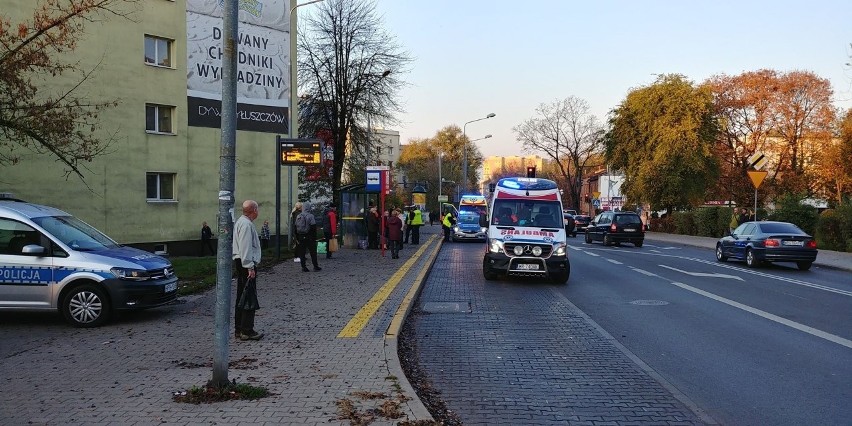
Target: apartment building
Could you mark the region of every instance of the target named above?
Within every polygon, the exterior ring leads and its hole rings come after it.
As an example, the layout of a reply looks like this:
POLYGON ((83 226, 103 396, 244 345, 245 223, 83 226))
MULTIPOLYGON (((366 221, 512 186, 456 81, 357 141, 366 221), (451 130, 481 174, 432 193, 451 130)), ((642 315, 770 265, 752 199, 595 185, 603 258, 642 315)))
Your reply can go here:
MULTIPOLYGON (((156 245, 175 254, 174 247, 190 247, 191 241, 200 239, 201 222, 206 221, 215 229, 217 223, 221 145, 220 114, 221 110, 222 14, 219 0, 148 0, 132 6, 130 19, 109 15, 87 24, 75 51, 61 58, 93 73, 74 93, 97 101, 114 100, 119 104, 100 115, 102 137, 115 136, 106 153, 83 165, 84 181, 73 175, 67 178, 65 169, 50 154, 28 153, 18 165, 4 167, 0 179, 0 191, 28 201, 50 205, 70 212, 123 243, 146 247, 156 245)), ((260 204, 259 222, 275 219, 276 135, 287 136, 289 111, 289 10, 287 2, 265 3, 263 9, 242 8, 240 15, 235 190, 237 216, 243 199, 256 199, 260 204)), ((15 22, 29 18, 39 3, 29 0, 3 0, 3 14, 15 22)), ((79 74, 45 80, 44 92, 64 90, 79 82, 79 74)), ((282 217, 287 218, 287 180, 282 178, 282 217)))

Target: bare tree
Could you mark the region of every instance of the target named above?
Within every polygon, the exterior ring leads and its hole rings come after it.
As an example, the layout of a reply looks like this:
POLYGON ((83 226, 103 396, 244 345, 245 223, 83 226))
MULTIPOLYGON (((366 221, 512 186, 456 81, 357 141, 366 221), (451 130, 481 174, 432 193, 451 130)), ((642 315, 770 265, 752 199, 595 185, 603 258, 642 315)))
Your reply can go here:
POLYGON ((568 185, 566 192, 570 194, 569 198, 575 208, 580 205, 580 199, 584 170, 590 165, 595 153, 599 153, 603 147, 603 129, 597 118, 589 112, 589 107, 586 101, 572 95, 562 100, 557 100, 549 104, 540 104, 536 111, 537 116, 528 120, 513 128, 517 139, 522 145, 525 152, 534 153, 541 153, 553 160, 556 168, 568 185))
POLYGON ((334 144, 334 165, 332 186, 335 202, 339 202, 339 189, 347 152, 364 159, 368 133, 367 125, 368 116, 375 128, 377 124, 390 125, 395 123, 394 114, 402 110, 396 95, 404 84, 400 77, 407 72, 412 59, 381 26, 382 22, 375 9, 375 1, 345 0, 327 0, 319 5, 316 13, 308 16, 298 41, 300 58, 298 67, 299 79, 306 101, 311 103, 310 114, 302 114, 302 134, 309 135, 323 128, 331 131, 334 144))
POLYGON ((12 25, 6 16, 0 16, 0 165, 13 165, 21 161, 21 150, 52 155, 67 166, 67 175, 74 173, 82 179, 81 162, 89 162, 106 150, 113 138, 99 139, 96 133, 100 126, 97 115, 104 109, 117 104, 114 100, 93 100, 80 90, 98 67, 84 69, 77 63, 64 63, 62 59, 68 59, 83 35, 87 24, 100 21, 112 16, 131 19, 137 0, 68 0, 64 1, 44 1, 34 8, 33 16, 27 21, 12 25), (66 73, 80 74, 75 82, 51 93, 46 87, 57 88, 43 83, 66 73))

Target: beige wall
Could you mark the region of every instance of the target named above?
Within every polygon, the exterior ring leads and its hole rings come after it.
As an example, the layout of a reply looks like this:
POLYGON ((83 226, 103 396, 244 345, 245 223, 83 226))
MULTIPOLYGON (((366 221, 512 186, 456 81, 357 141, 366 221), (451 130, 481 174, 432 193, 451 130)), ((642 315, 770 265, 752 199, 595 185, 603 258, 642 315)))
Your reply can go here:
MULTIPOLYGON (((122 243, 160 242, 199 239, 201 222, 206 221, 215 229, 217 223, 221 133, 219 129, 188 127, 186 113, 186 24, 185 1, 146 0, 140 3, 132 21, 114 17, 105 22, 89 24, 77 49, 69 60, 78 60, 82 68, 91 70, 98 61, 102 62, 95 73, 78 94, 98 101, 115 98, 120 104, 103 112, 100 117, 103 137, 114 131, 116 139, 106 154, 83 166, 85 182, 73 175, 67 178, 61 164, 48 154, 27 154, 18 165, 4 167, 0 182, 0 192, 12 192, 15 196, 32 202, 54 206, 77 216, 122 243), (145 129, 145 102, 175 106, 175 135, 146 134, 145 129), (152 67, 144 64, 144 34, 174 39, 173 68, 152 67), (146 172, 176 172, 176 202, 146 202, 146 172)), ((269 220, 274 228, 275 172, 275 134, 239 131, 237 135, 235 196, 237 208, 246 197, 255 199, 262 205, 258 221, 269 220)), ((29 15, 35 3, 31 0, 3 0, 4 13, 29 15)), ((282 230, 286 235, 287 172, 282 169, 282 230)), ((75 80, 70 74, 64 78, 46 81, 41 90, 60 89, 75 80)))

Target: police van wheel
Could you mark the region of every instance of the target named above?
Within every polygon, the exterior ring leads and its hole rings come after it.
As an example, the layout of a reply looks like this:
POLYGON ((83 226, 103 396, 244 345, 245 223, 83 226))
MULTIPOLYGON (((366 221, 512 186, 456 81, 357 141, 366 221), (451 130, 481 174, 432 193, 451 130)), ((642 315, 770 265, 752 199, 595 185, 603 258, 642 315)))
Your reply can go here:
POLYGON ((104 291, 93 284, 83 284, 74 288, 64 297, 61 308, 63 315, 68 322, 75 326, 86 328, 99 326, 106 322, 110 313, 110 303, 104 291))

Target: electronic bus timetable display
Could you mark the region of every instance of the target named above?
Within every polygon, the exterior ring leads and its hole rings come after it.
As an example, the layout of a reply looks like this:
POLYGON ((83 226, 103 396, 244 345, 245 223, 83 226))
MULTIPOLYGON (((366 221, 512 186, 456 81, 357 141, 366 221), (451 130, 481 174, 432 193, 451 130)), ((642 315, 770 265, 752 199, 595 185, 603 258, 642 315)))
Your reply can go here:
POLYGON ((280 164, 283 166, 295 166, 318 165, 322 165, 322 141, 317 139, 287 139, 278 137, 279 150, 280 156, 280 164))

